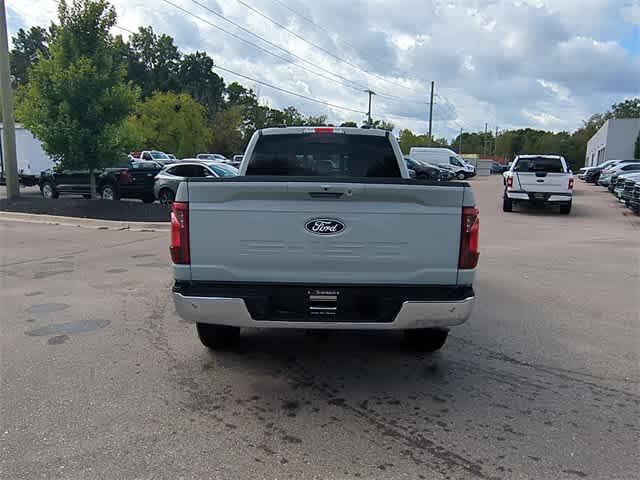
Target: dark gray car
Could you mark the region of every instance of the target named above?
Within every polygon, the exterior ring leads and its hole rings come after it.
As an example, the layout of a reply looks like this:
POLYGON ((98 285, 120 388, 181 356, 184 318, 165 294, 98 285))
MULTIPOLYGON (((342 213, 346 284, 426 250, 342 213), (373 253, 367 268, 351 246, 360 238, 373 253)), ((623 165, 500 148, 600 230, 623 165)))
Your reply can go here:
POLYGON ((221 162, 211 162, 186 159, 178 163, 169 165, 157 174, 155 178, 154 192, 157 199, 164 205, 170 205, 173 201, 180 182, 188 178, 221 177, 231 177, 236 176, 240 173, 235 167, 221 162))

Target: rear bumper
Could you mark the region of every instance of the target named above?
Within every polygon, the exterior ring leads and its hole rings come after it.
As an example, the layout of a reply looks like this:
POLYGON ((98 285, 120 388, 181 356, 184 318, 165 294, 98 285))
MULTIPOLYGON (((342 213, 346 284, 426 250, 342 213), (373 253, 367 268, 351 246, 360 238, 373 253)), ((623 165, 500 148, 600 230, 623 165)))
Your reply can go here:
MULTIPOLYGON (((175 284, 173 295, 176 310, 180 317, 193 322, 235 326, 245 328, 285 328, 330 329, 385 330, 428 328, 445 328, 462 324, 470 317, 475 301, 474 290, 470 287, 450 287, 450 292, 439 291, 431 301, 427 299, 429 295, 418 295, 420 299, 412 300, 410 296, 417 288, 408 286, 406 299, 397 301, 397 306, 388 318, 371 320, 361 318, 350 319, 347 314, 337 318, 328 317, 320 318, 313 318, 303 315, 298 318, 268 318, 261 309, 256 310, 256 301, 263 297, 217 296, 202 295, 206 292, 201 287, 191 288, 186 284, 175 284)), ((268 292, 275 295, 284 295, 278 288, 270 285, 268 292)), ((394 291, 398 291, 400 287, 391 287, 394 291)), ((255 295, 255 286, 250 294, 255 295)), ((361 287, 365 292, 370 287, 361 287)))
POLYGON ((535 194, 533 193, 513 191, 507 191, 506 194, 508 198, 512 200, 523 201, 527 201, 545 203, 561 203, 570 202, 572 199, 572 193, 544 193, 544 198, 539 199, 534 197, 535 194))

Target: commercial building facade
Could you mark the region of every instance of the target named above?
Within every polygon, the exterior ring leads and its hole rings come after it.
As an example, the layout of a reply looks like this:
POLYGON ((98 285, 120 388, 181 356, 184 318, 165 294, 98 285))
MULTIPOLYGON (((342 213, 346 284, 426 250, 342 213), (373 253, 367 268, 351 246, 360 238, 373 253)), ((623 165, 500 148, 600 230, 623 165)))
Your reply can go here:
POLYGON ((595 166, 609 160, 613 160, 634 159, 634 153, 635 143, 640 131, 640 118, 621 118, 619 119, 609 119, 603 125, 591 138, 588 142, 586 151, 585 166, 595 166))

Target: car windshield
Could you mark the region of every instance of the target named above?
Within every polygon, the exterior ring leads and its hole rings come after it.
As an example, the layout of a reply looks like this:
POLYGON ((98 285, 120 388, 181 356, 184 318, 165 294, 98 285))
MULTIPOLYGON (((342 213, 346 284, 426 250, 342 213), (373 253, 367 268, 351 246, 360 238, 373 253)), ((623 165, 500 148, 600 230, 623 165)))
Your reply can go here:
POLYGON ((307 134, 282 134, 260 136, 247 168, 246 175, 316 176, 359 177, 400 177, 400 169, 390 143, 385 136, 311 133, 307 134))
POLYGON ((562 162, 559 158, 541 157, 523 157, 518 159, 514 171, 519 172, 536 172, 559 173, 564 173, 565 171, 562 162))
POLYGON ((169 158, 165 153, 158 151, 151 151, 150 153, 151 157, 155 160, 170 160, 170 156, 169 158))
POLYGON ((208 165, 218 176, 223 177, 231 177, 239 175, 239 170, 233 166, 224 164, 216 163, 210 163, 206 165, 208 165))
POLYGON ((412 169, 420 165, 420 162, 417 161, 409 157, 404 157, 405 161, 406 162, 408 167, 412 169))
POLYGON ((452 156, 450 157, 449 158, 449 162, 451 165, 463 167, 463 163, 456 157, 452 156))
POLYGON ((158 162, 146 161, 134 161, 136 162, 131 162, 130 167, 130 168, 135 169, 156 169, 161 168, 161 166, 158 162))

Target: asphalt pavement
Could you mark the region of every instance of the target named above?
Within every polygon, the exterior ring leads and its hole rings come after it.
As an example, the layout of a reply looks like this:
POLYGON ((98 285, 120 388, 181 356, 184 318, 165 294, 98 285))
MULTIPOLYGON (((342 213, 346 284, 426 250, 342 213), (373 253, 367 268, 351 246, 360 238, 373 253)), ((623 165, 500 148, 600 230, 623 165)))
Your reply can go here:
POLYGON ((640 218, 633 216, 602 189, 578 182, 571 215, 535 211, 502 213, 500 177, 473 180, 481 212, 481 255, 476 290, 478 301, 470 321, 454 329, 442 352, 421 355, 404 348, 397 333, 336 332, 327 337, 298 331, 247 331, 235 352, 209 353, 197 341, 194 325, 179 320, 170 299, 171 278, 167 233, 100 230, 0 220, 0 479, 123 479, 234 478, 295 479, 635 479, 640 469, 640 218))

